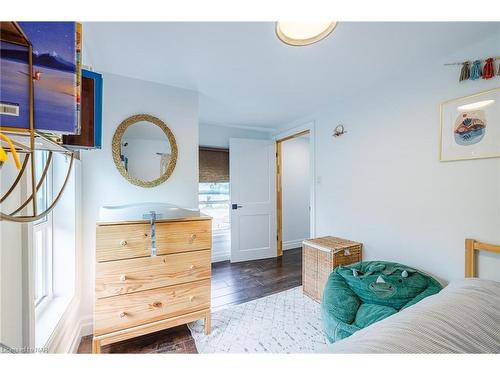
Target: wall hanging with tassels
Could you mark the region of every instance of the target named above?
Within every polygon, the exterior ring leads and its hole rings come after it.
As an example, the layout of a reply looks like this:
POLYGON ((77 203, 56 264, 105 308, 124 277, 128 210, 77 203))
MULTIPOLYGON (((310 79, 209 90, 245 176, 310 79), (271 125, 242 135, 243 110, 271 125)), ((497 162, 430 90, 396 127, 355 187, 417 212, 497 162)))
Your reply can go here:
POLYGON ((483 71, 482 75, 483 79, 491 79, 494 75, 493 58, 488 58, 485 63, 484 68, 483 66, 483 71))
POLYGON ((472 61, 468 61, 453 63, 448 63, 443 65, 449 66, 454 65, 462 65, 459 78, 459 83, 467 80, 490 79, 494 77, 500 77, 500 64, 499 64, 497 73, 495 76, 495 61, 500 61, 500 56, 495 57, 491 57, 484 59, 479 59, 472 61))
POLYGON ((481 65, 481 61, 479 60, 477 60, 473 62, 473 63, 470 74, 470 80, 476 80, 482 77, 481 65))
POLYGON ((470 65, 468 61, 466 62, 464 62, 462 67, 460 76, 459 80, 460 82, 466 80, 468 80, 470 77, 470 65))

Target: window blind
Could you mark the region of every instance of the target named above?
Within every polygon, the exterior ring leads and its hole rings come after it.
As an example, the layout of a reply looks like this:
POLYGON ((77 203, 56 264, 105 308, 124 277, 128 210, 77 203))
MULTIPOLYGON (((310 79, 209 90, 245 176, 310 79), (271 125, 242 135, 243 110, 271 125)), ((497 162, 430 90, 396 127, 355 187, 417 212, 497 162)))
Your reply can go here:
POLYGON ((229 182, 229 149, 223 149, 200 147, 199 152, 199 183, 229 182))

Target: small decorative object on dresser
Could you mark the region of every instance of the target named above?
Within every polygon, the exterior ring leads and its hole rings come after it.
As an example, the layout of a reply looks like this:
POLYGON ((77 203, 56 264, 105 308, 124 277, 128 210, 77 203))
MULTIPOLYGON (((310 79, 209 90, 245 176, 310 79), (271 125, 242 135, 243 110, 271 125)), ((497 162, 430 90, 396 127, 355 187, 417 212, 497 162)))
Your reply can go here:
MULTIPOLYGON (((156 214, 154 210, 149 214, 144 215, 145 220, 132 220, 101 222, 97 223, 94 330, 93 353, 99 353, 101 346, 202 319, 205 319, 205 334, 210 334, 211 262, 211 247, 212 241, 211 218, 200 214, 181 217, 169 217, 169 212, 178 212, 171 208, 163 214, 156 214)), ((177 209, 183 212, 187 210, 177 209)))
POLYGON ((362 259, 362 243, 331 236, 316 238, 303 241, 303 276, 302 281, 304 294, 319 302, 321 301, 323 290, 330 273, 339 265, 345 265, 361 261, 362 259))

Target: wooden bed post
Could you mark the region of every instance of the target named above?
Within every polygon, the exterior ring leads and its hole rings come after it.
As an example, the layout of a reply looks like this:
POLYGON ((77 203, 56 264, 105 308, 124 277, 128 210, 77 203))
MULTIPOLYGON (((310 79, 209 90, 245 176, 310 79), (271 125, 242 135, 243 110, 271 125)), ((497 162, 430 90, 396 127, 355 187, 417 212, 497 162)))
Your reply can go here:
POLYGON ((496 245, 488 243, 477 241, 473 239, 465 239, 465 277, 477 277, 477 271, 476 256, 476 252, 483 251, 495 253, 500 255, 500 245, 496 245))
POLYGON ((475 277, 475 250, 474 248, 475 240, 471 239, 466 239, 465 242, 465 277, 475 277))

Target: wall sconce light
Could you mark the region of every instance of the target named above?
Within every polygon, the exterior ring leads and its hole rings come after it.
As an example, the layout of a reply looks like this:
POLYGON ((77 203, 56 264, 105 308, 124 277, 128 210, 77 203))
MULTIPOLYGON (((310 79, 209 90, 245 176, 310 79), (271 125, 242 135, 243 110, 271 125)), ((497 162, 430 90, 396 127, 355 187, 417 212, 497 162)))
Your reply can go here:
POLYGON ((334 137, 338 137, 346 133, 348 133, 347 132, 342 124, 338 124, 334 129, 333 135, 334 137))

